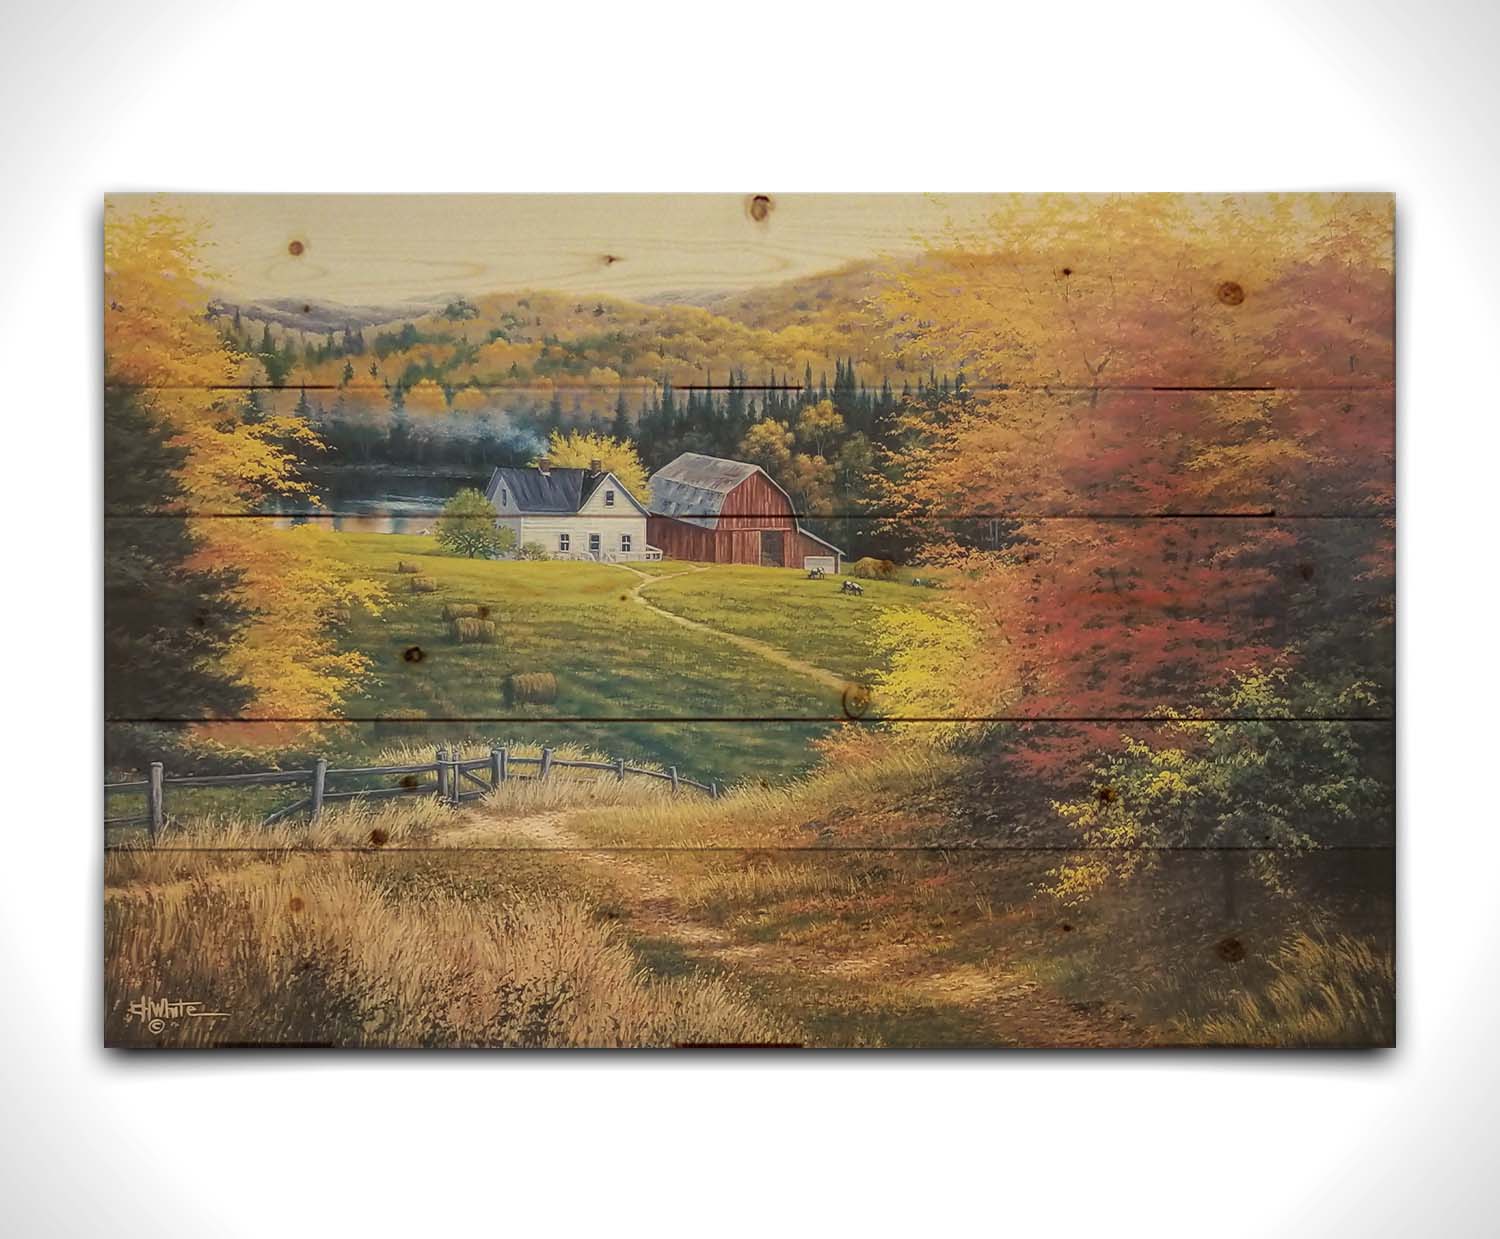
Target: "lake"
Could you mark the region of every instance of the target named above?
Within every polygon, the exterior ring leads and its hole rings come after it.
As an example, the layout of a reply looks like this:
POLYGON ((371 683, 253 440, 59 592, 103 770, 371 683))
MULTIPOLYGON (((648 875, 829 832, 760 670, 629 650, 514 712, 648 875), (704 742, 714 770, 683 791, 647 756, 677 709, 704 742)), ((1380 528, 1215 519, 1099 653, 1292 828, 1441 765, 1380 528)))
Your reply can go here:
POLYGON ((322 504, 281 497, 268 503, 266 510, 284 518, 285 524, 299 524, 316 519, 334 529, 352 532, 418 534, 430 528, 446 502, 464 488, 484 489, 490 474, 447 469, 421 471, 395 469, 379 466, 344 466, 320 469, 304 469, 303 476, 314 486, 322 504))

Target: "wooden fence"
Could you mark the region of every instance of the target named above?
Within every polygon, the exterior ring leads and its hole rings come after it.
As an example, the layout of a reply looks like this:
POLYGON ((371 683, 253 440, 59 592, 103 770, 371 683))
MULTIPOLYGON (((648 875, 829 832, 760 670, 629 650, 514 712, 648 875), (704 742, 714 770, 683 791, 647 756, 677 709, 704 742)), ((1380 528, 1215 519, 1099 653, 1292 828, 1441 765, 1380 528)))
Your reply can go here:
POLYGON ((146 824, 153 842, 166 826, 166 789, 308 784, 310 794, 269 814, 260 824, 268 826, 306 809, 314 821, 330 801, 410 795, 435 795, 452 806, 489 794, 510 778, 545 780, 557 769, 585 769, 614 774, 619 782, 629 774, 669 782, 674 794, 686 787, 703 791, 716 800, 720 794, 718 782, 703 783, 681 775, 675 765, 663 772, 631 766, 622 758, 611 762, 558 758, 550 747, 543 747, 537 757, 515 755, 501 746, 478 758, 459 759, 456 750, 438 748, 433 762, 407 765, 333 768, 320 757, 312 769, 222 775, 166 777, 163 762, 150 762, 148 779, 103 784, 106 800, 113 794, 145 793, 145 813, 104 818, 105 828, 146 824), (400 777, 398 785, 327 791, 329 778, 400 777), (519 774, 514 767, 537 767, 534 774, 519 774))

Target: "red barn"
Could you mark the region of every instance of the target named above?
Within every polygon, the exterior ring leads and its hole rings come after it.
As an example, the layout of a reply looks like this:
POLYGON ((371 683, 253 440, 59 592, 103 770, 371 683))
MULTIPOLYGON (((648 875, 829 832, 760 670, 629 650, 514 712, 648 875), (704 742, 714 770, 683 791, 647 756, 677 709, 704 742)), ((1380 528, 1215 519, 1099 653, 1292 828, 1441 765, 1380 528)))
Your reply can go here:
POLYGON ((758 465, 684 452, 650 478, 651 498, 646 540, 667 557, 706 562, 788 567, 823 567, 836 573, 841 569, 842 550, 800 527, 791 498, 758 465))

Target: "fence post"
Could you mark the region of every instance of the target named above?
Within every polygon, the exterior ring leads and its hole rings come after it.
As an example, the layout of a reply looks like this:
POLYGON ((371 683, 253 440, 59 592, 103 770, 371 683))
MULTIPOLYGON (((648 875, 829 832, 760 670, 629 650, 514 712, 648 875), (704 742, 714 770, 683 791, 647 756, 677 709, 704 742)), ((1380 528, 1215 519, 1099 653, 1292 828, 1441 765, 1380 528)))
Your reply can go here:
POLYGON ((163 794, 164 790, 164 770, 162 762, 151 762, 149 769, 148 802, 149 828, 150 839, 154 844, 163 828, 164 820, 163 794))
POLYGON ((497 788, 503 777, 503 751, 493 747, 490 751, 490 781, 492 789, 497 788))
POLYGON ((625 775, 625 759, 622 757, 617 760, 616 767, 617 781, 623 782, 625 775))
POLYGON ((711 781, 710 786, 710 790, 711 798, 715 800, 719 799, 719 787, 716 781, 711 781))
POLYGON ((436 749, 435 762, 434 766, 436 779, 437 795, 440 800, 445 799, 447 794, 446 778, 447 774, 445 763, 446 755, 446 750, 441 746, 436 749))
POLYGON ((678 771, 677 767, 674 765, 669 767, 669 774, 674 795, 680 791, 680 784, 678 771))
POLYGON ((553 758, 553 752, 550 747, 544 746, 541 751, 541 762, 539 774, 539 779, 546 779, 550 771, 553 758))
POLYGON ((312 779, 312 788, 310 808, 310 815, 312 820, 317 820, 322 812, 328 763, 326 758, 319 757, 315 763, 312 779))

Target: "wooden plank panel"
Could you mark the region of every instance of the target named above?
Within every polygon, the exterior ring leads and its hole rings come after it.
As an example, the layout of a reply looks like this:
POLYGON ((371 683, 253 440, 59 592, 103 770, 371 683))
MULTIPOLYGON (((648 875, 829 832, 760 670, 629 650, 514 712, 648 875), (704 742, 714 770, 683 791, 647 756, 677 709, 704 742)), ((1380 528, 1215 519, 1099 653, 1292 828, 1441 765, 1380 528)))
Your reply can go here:
MULTIPOLYGON (((321 331, 413 321, 468 322, 453 306, 492 295, 494 311, 548 330, 569 314, 581 320, 647 320, 651 338, 708 332, 708 315, 721 310, 780 340, 734 339, 724 351, 694 350, 682 358, 693 370, 781 360, 796 381, 816 361, 832 376, 835 359, 899 361, 902 374, 965 368, 980 385, 1363 386, 1393 381, 1393 202, 1385 195, 1018 197, 1005 196, 767 195, 764 212, 751 196, 119 196, 106 203, 106 228, 164 207, 213 248, 226 316, 236 308, 321 331), (1019 350, 1004 348, 1028 325, 1034 329, 1019 350), (934 303, 949 310, 949 325, 927 314, 934 303)), ((115 314, 131 314, 125 261, 115 261, 115 314)), ((144 382, 174 383, 171 363, 146 370, 144 382)), ((653 358, 647 377, 673 377, 671 354, 664 373, 653 358)))
MULTIPOLYGON (((1393 703, 1392 547, 1386 526, 1366 520, 1049 521, 1039 539, 998 548, 989 538, 1011 532, 990 522, 960 523, 955 563, 862 580, 810 579, 801 570, 721 565, 493 562, 443 554, 431 538, 331 531, 320 527, 265 529, 266 521, 200 518, 184 533, 175 517, 108 519, 107 545, 144 548, 190 535, 205 558, 246 578, 278 570, 276 553, 313 555, 320 568, 287 603, 297 616, 320 619, 324 656, 357 655, 342 716, 513 720, 754 718, 836 720, 850 716, 851 691, 864 718, 1133 717, 1161 708, 1259 712, 1258 704, 1226 705, 1210 692, 1240 672, 1283 666, 1307 683, 1361 687, 1344 703, 1290 691, 1278 714, 1389 717, 1393 703), (966 648, 1002 647, 1005 656, 948 687, 922 659, 950 659, 966 648), (514 677, 540 672, 553 678, 542 699, 529 699, 514 677), (472 642, 449 615, 478 621, 472 642)), ((194 706, 196 636, 228 625, 227 602, 183 595, 170 613, 146 580, 122 573, 106 589, 107 617, 121 650, 174 649, 188 685, 175 691, 166 658, 151 690, 110 693, 108 718, 164 721, 227 717, 314 721, 331 716, 269 692, 217 711, 194 706)), ((245 648, 231 643, 221 657, 226 673, 244 665, 245 648)), ((282 655, 271 647, 254 651, 263 662, 282 655)))
MULTIPOLYGON (((757 389, 700 396, 715 403, 686 423, 660 424, 661 390, 627 390, 625 433, 633 437, 649 474, 686 449, 761 464, 791 503, 774 490, 734 498, 749 516, 834 520, 1252 513, 1298 516, 1392 515, 1394 508, 1395 390, 1386 387, 1360 391, 986 391, 944 404, 854 392, 834 398, 839 430, 824 444, 811 439, 809 409, 800 392, 772 393, 757 389), (904 478, 892 457, 849 449, 850 442, 895 446, 925 427, 950 438, 947 451, 968 466, 950 477, 931 471, 904 478), (772 459, 747 438, 759 418, 782 422, 803 454, 820 447, 829 466, 809 472, 796 458, 772 459)), ((321 442, 294 453, 308 491, 267 495, 260 509, 315 519, 399 517, 408 529, 428 527, 447 499, 464 486, 483 490, 495 466, 528 467, 543 451, 556 397, 561 427, 613 433, 622 392, 618 387, 469 389, 455 407, 394 409, 388 392, 336 388, 214 393, 212 418, 238 420, 253 397, 256 417, 285 417, 316 432, 321 442)), ((134 516, 153 500, 106 475, 106 512, 134 516)), ((243 511, 239 503, 189 489, 175 506, 210 515, 243 511)), ((713 515, 705 498, 688 495, 678 516, 713 515)), ((171 394, 140 393, 138 400, 171 404, 171 394)))
POLYGON ((210 847, 232 821, 235 847, 253 849, 362 847, 380 822, 383 846, 423 850, 616 848, 933 849, 1095 848, 1127 854, 1137 849, 1216 848, 1284 853, 1306 848, 1386 848, 1394 845, 1394 724, 1387 720, 1316 721, 1264 718, 1092 722, 1020 722, 984 725, 709 721, 677 724, 386 721, 329 725, 268 750, 276 730, 243 723, 200 728, 109 724, 105 749, 117 755, 116 786, 106 797, 111 846, 142 840, 146 767, 162 762, 167 829, 155 846, 175 851, 210 847), (307 802, 313 767, 326 762, 327 820, 310 822, 307 802), (263 772, 274 759, 284 773, 274 786, 263 772))
POLYGON ((1394 1043, 1393 867, 1387 851, 1279 857, 1274 881, 1248 853, 1167 853, 1123 880, 1114 899, 1074 906, 1050 892, 1075 856, 1053 852, 787 854, 761 850, 714 853, 360 853, 343 855, 113 852, 105 864, 105 1043, 133 1047, 277 1045, 527 1047, 757 1044, 820 1047, 920 1047, 1254 1045, 1378 1046, 1394 1043))

